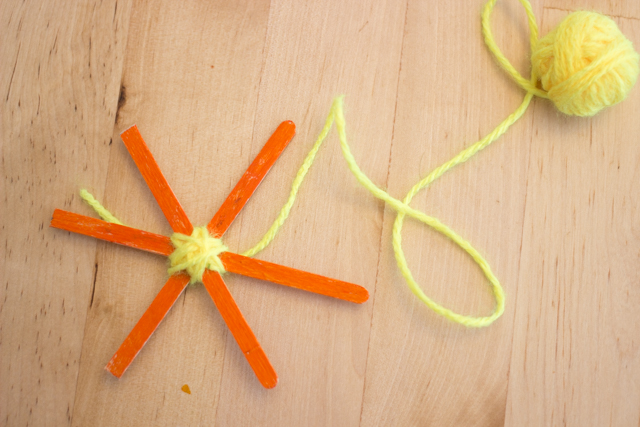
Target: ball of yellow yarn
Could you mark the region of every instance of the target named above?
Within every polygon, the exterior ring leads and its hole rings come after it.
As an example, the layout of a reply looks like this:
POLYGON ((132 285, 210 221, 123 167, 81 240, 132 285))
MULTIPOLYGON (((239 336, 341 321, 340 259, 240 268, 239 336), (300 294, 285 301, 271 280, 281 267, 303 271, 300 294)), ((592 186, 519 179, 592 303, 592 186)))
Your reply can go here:
POLYGON ((540 40, 532 53, 532 70, 539 76, 543 88, 559 110, 567 115, 592 116, 604 108, 622 101, 628 94, 637 80, 639 69, 639 57, 632 44, 620 31, 614 21, 603 15, 594 12, 580 11, 571 14, 561 22, 559 26, 540 40))

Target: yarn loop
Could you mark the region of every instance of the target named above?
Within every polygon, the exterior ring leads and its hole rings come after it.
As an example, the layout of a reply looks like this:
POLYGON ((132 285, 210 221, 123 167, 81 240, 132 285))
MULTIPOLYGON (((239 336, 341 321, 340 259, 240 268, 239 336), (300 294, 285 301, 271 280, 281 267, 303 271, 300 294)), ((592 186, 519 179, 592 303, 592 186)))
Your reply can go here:
POLYGON ((190 284, 201 282, 206 268, 221 273, 225 272, 224 266, 218 255, 229 250, 223 243, 221 239, 211 237, 206 227, 202 226, 194 228, 190 236, 180 233, 174 233, 171 237, 171 241, 175 248, 174 252, 169 257, 171 266, 168 270, 169 275, 184 270, 191 277, 190 284))

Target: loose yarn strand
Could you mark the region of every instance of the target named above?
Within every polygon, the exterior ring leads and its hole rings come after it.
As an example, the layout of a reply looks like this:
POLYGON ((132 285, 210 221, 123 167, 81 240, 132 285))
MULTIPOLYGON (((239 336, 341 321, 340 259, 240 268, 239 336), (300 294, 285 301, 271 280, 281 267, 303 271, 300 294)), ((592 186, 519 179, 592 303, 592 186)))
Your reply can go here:
POLYGON ((333 122, 333 116, 330 114, 326 121, 324 126, 315 143, 303 162, 294 179, 288 200, 282 208, 277 217, 266 233, 256 245, 241 254, 250 257, 254 256, 268 246, 277 234, 280 228, 286 220, 294 203, 301 185, 309 169, 313 164, 318 151, 329 132, 333 122))
POLYGON ((123 225, 123 224, 102 205, 94 198, 94 196, 85 189, 81 189, 79 193, 81 197, 88 205, 92 207, 97 214, 104 220, 108 222, 123 225))

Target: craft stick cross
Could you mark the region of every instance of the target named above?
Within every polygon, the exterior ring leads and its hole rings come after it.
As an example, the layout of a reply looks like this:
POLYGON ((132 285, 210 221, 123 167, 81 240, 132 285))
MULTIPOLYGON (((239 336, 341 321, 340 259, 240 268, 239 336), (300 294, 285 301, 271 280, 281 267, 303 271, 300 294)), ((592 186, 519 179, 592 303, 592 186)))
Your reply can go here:
MULTIPOLYGON (((219 257, 226 271, 357 303, 363 303, 369 298, 365 288, 352 284, 229 252, 222 252, 219 257)), ((249 167, 207 226, 208 231, 213 238, 221 238, 295 134, 295 124, 289 120, 281 123, 249 167)), ((201 280, 258 379, 265 388, 273 388, 277 382, 277 374, 233 298, 219 272, 207 269, 201 280)), ((50 226, 162 255, 169 256, 175 249, 169 237, 61 210, 55 209, 50 226)), ((190 282, 190 277, 184 272, 172 274, 105 368, 116 377, 120 378, 190 282)), ((191 235, 194 228, 158 166, 137 128, 133 126, 122 133, 121 138, 174 232, 191 235)))

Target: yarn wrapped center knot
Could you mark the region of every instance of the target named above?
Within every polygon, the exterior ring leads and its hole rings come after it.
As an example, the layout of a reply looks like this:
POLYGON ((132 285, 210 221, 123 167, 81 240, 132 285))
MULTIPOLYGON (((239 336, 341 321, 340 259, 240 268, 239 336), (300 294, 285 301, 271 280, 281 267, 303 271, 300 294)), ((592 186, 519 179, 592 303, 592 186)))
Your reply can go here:
POLYGON ((180 233, 174 233, 171 237, 171 241, 176 250, 169 256, 171 267, 167 270, 170 275, 180 271, 185 271, 190 277, 190 284, 201 282, 204 273, 206 269, 212 270, 221 273, 225 271, 224 266, 218 255, 229 250, 223 243, 221 239, 211 237, 206 227, 203 226, 194 228, 190 236, 180 233))

